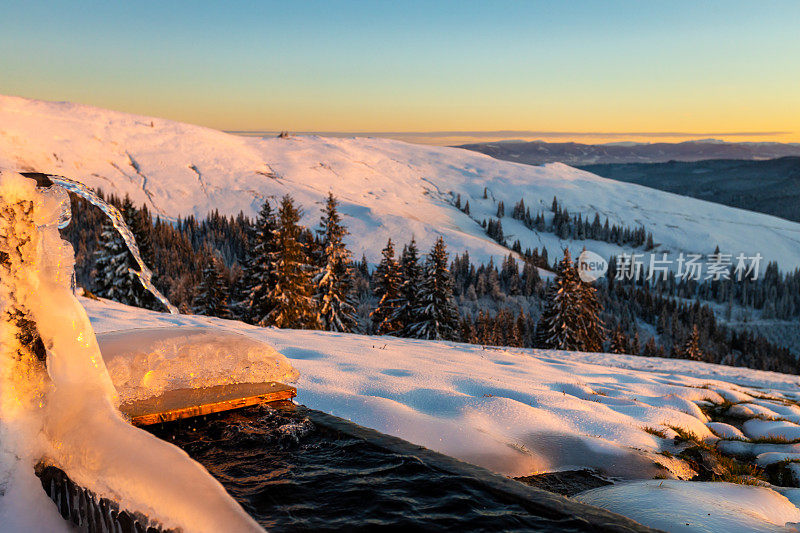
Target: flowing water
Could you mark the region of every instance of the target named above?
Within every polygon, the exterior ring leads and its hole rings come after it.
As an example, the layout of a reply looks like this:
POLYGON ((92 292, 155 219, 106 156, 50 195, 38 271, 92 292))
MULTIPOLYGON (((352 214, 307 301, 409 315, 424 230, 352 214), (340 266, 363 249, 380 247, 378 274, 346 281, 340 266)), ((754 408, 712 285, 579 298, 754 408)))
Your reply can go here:
MULTIPOLYGON (((133 234, 127 226, 122 215, 117 208, 105 202, 92 190, 80 182, 59 175, 46 175, 52 182, 66 190, 75 193, 103 211, 124 241, 141 270, 137 271, 131 269, 131 273, 135 274, 146 290, 153 294, 172 314, 177 314, 178 310, 168 300, 155 286, 152 281, 152 273, 142 258, 133 234)), ((69 222, 68 216, 65 221, 60 221, 59 226, 64 228, 69 222)))
POLYGON ((567 513, 554 513, 553 509, 497 489, 490 473, 483 476, 443 468, 414 453, 412 444, 407 452, 389 449, 347 431, 348 426, 359 427, 337 419, 337 429, 323 424, 334 417, 303 408, 276 410, 261 406, 167 425, 150 429, 154 434, 180 447, 209 470, 235 499, 268 531, 385 530, 421 531, 430 530, 475 531, 597 531, 586 520, 567 513))

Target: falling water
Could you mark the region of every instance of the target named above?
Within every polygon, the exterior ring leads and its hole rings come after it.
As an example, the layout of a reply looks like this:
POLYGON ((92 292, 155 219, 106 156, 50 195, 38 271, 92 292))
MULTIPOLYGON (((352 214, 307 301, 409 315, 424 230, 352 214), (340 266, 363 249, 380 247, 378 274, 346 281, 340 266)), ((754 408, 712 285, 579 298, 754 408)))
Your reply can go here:
MULTIPOLYGON (((48 174, 47 177, 55 184, 80 196, 102 210, 110 220, 113 226, 123 239, 138 265, 141 271, 129 270, 136 275, 146 290, 153 294, 172 314, 178 314, 178 310, 168 300, 155 286, 152 282, 152 273, 143 261, 133 234, 125 223, 122 215, 117 208, 107 203, 90 189, 80 182, 61 176, 48 174)), ((68 217, 64 226, 70 222, 68 217)))

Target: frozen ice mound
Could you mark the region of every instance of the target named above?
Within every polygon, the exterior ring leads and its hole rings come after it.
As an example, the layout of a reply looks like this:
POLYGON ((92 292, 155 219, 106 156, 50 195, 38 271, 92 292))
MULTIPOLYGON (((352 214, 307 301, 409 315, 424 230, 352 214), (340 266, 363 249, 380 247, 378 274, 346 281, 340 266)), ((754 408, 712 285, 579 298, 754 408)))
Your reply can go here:
POLYGON ((124 402, 149 398, 174 389, 196 388, 237 383, 251 383, 272 381, 287 382, 295 381, 299 375, 287 359, 269 344, 231 331, 207 327, 183 327, 177 326, 106 332, 96 335, 99 347, 112 381, 118 392, 120 401, 124 402))

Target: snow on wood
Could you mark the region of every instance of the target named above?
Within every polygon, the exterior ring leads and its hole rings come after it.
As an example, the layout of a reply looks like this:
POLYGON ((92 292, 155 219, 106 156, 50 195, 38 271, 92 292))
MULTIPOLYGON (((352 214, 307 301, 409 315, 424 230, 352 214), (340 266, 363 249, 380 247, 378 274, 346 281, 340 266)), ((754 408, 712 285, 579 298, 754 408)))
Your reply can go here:
POLYGON ((291 382, 297 378, 297 372, 285 357, 279 353, 269 344, 226 329, 202 327, 181 327, 176 323, 168 327, 131 329, 104 333, 96 336, 100 350, 122 403, 147 399, 175 389, 191 389, 244 383, 291 382))

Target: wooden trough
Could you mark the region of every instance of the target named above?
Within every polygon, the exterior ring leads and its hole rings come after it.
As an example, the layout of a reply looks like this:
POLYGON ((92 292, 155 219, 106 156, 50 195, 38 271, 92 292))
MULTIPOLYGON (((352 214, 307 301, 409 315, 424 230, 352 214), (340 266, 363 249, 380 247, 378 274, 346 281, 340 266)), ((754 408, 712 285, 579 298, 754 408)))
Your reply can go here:
POLYGON ((296 388, 277 382, 263 382, 261 383, 247 383, 213 386, 194 389, 179 389, 168 391, 156 397, 123 403, 120 407, 121 412, 128 417, 133 425, 144 426, 211 414, 260 404, 290 400, 296 396, 296 388))

